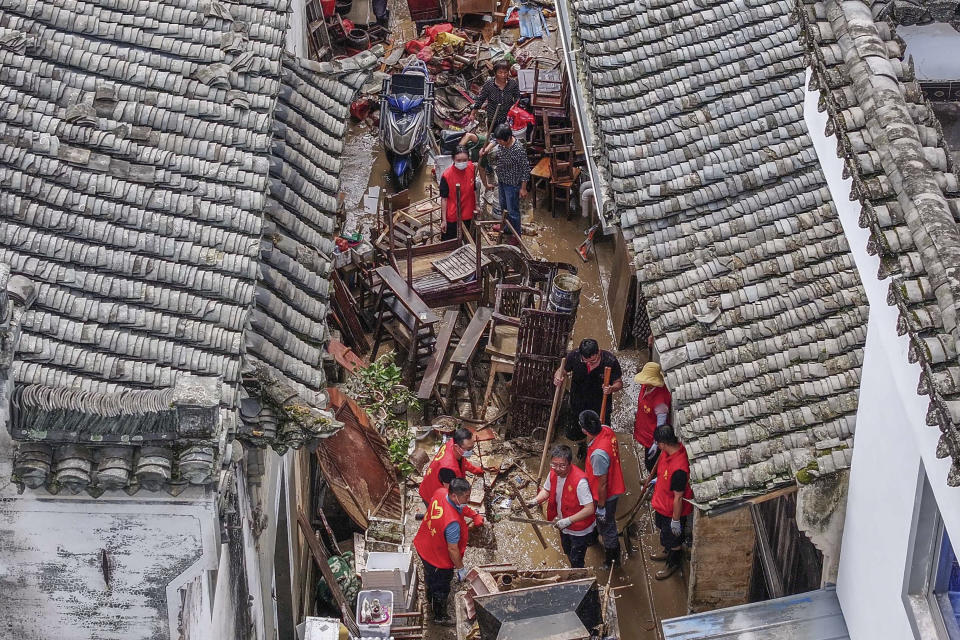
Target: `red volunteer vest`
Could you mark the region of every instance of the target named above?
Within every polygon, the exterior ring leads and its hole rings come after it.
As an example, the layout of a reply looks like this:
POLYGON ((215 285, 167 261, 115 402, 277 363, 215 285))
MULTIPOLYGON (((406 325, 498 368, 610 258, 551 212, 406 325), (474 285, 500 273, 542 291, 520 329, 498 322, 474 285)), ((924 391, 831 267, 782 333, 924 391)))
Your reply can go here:
POLYGON ((657 417, 654 410, 659 404, 671 405, 671 395, 667 387, 651 387, 647 385, 642 385, 635 419, 634 434, 634 439, 646 448, 650 448, 654 442, 653 438, 657 423, 657 417))
POLYGON ((425 503, 429 501, 436 491, 442 487, 439 478, 439 473, 442 468, 450 468, 458 478, 464 478, 465 476, 462 460, 457 460, 452 439, 442 444, 434 458, 428 466, 419 489, 419 494, 425 503))
POLYGON ((471 220, 476 206, 475 179, 475 167, 472 162, 468 162, 468 166, 462 172, 452 165, 443 172, 442 176, 450 190, 445 213, 446 222, 450 223, 457 221, 456 196, 456 186, 460 184, 460 204, 462 220, 471 220))
POLYGON ((599 449, 605 451, 609 457, 610 463, 607 475, 607 499, 625 493, 625 487, 619 455, 619 443, 613 430, 608 425, 603 425, 600 433, 596 436, 588 447, 585 467, 585 471, 594 499, 598 500, 599 479, 593 474, 591 457, 594 451, 599 449))
POLYGON ((442 488, 434 493, 429 503, 427 512, 413 541, 414 546, 421 558, 435 567, 442 569, 449 569, 454 567, 448 548, 444 533, 447 526, 454 521, 460 525, 460 539, 458 545, 461 557, 466 549, 468 538, 468 531, 465 519, 449 502, 447 496, 447 489, 442 488))
MULTIPOLYGON (((651 503, 654 510, 664 516, 672 518, 673 512, 674 495, 670 487, 670 480, 674 471, 681 470, 688 474, 688 481, 683 497, 689 499, 693 497, 693 493, 689 483, 689 460, 684 446, 680 443, 680 449, 672 455, 667 455, 666 451, 661 451, 655 468, 657 478, 651 503)), ((689 515, 692 511, 692 505, 684 500, 682 508, 681 516, 689 515)))
MULTIPOLYGON (((580 511, 583 507, 579 501, 576 489, 581 479, 586 477, 583 471, 571 464, 570 470, 566 478, 559 512, 561 517, 570 517, 580 511)), ((551 469, 549 476, 550 487, 548 501, 547 518, 552 521, 558 516, 556 493, 558 478, 555 471, 551 469)), ((592 515, 587 518, 572 524, 569 528, 575 531, 584 530, 594 523, 595 517, 592 515)))

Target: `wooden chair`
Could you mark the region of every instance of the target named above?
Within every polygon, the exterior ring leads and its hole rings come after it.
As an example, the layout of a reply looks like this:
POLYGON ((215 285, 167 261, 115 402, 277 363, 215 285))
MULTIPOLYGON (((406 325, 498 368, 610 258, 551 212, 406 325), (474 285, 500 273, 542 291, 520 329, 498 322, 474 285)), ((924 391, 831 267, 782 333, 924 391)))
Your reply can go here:
POLYGON ((545 296, 549 296, 553 281, 556 276, 562 272, 567 272, 572 275, 576 275, 578 271, 574 265, 568 263, 537 260, 529 260, 528 264, 530 276, 526 284, 540 289, 544 292, 545 296))
POLYGON ((373 335, 374 343, 370 357, 371 362, 376 359, 380 346, 385 339, 390 339, 398 349, 406 352, 406 358, 403 365, 404 379, 409 385, 417 378, 417 374, 426 366, 426 360, 433 353, 436 340, 435 325, 441 320, 391 266, 382 266, 374 270, 380 282, 375 306, 376 312, 376 323, 373 335))
POLYGON ((528 260, 518 248, 512 245, 493 245, 482 249, 483 254, 492 259, 494 270, 489 281, 499 284, 514 284, 527 285, 529 277, 529 267, 528 260))
POLYGON ((497 374, 513 374, 516 357, 521 314, 524 309, 531 308, 538 309, 543 305, 544 293, 538 289, 522 285, 505 284, 497 286, 496 299, 491 318, 487 344, 485 350, 490 357, 490 370, 482 407, 484 412, 489 405, 497 374))
POLYGON ((571 219, 571 205, 578 183, 581 169, 573 166, 572 153, 569 160, 559 160, 551 155, 551 167, 553 175, 550 184, 550 190, 551 216, 556 218, 558 205, 562 205, 559 210, 564 212, 567 220, 571 219))

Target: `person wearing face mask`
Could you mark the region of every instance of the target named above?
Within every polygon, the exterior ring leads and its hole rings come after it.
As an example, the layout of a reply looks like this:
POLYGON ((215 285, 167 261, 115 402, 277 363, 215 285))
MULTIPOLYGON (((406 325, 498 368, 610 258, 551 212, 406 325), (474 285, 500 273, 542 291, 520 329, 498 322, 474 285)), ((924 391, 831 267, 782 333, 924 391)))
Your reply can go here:
POLYGON ((452 438, 443 443, 426 470, 419 489, 419 494, 424 503, 428 503, 436 491, 441 488, 440 469, 449 469, 453 472, 456 478, 464 478, 466 471, 478 476, 484 473, 484 469, 471 463, 466 459, 473 456, 475 445, 473 435, 469 430, 461 427, 455 430, 452 438))
POLYGON ((583 459, 586 448, 582 443, 584 437, 581 430, 578 418, 583 411, 590 410, 600 416, 601 423, 606 423, 612 413, 612 398, 608 400, 604 415, 600 415, 604 396, 618 392, 623 388, 622 371, 620 363, 612 353, 600 349, 597 340, 587 338, 581 341, 579 347, 567 354, 554 375, 554 384, 558 386, 564 384, 567 374, 571 374, 571 383, 569 392, 570 410, 567 437, 579 443, 578 459, 583 459), (611 372, 608 384, 604 384, 604 372, 608 366, 611 372))
POLYGON ((457 194, 459 186, 459 216, 466 231, 470 231, 472 221, 478 209, 476 193, 476 166, 470 161, 468 151, 462 147, 457 147, 453 157, 454 163, 442 173, 439 184, 439 192, 441 200, 441 209, 444 213, 442 226, 441 240, 451 240, 457 237, 458 204, 457 194))
POLYGON ((545 501, 548 503, 547 517, 560 530, 561 546, 570 563, 571 568, 583 568, 587 548, 597 540, 594 499, 586 474, 572 463, 572 450, 567 445, 556 445, 551 452, 550 472, 545 483, 535 498, 526 503, 529 508, 537 507, 545 501))
MULTIPOLYGON (((433 613, 435 624, 449 625, 453 623, 446 610, 451 580, 455 573, 460 582, 466 578, 467 570, 462 562, 468 539, 467 517, 469 508, 465 506, 470 494, 471 486, 464 478, 453 478, 448 489, 442 488, 437 490, 429 501, 427 513, 414 538, 413 544, 423 564, 425 585, 433 613)), ((472 523, 478 526, 483 524, 483 518, 474 514, 472 523)))

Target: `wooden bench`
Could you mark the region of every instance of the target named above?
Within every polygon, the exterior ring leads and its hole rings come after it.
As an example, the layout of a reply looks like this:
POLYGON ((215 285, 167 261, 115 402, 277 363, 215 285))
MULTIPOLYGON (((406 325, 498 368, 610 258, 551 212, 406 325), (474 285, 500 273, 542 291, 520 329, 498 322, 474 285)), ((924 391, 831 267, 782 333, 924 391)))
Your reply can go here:
POLYGON ((441 328, 437 336, 435 347, 432 354, 427 362, 426 369, 416 395, 423 405, 424 417, 428 423, 431 418, 431 399, 436 388, 437 380, 445 361, 445 357, 459 317, 459 310, 452 309, 445 312, 441 328))
POLYGON ((446 412, 451 415, 456 415, 457 390, 460 384, 466 387, 470 401, 472 414, 474 419, 479 419, 478 411, 479 407, 474 386, 473 363, 474 356, 482 339, 485 335, 492 316, 492 309, 488 307, 480 307, 476 311, 452 354, 440 380, 440 385, 447 388, 446 399, 446 412), (462 374, 466 380, 460 380, 462 374))

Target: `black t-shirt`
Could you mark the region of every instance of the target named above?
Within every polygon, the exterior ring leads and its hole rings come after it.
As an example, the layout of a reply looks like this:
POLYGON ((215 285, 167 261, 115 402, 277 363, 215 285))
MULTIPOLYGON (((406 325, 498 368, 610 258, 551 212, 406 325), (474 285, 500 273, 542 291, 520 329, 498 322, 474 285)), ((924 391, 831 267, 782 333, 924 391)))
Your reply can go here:
POLYGON ((576 417, 581 411, 589 409, 599 413, 602 404, 604 368, 611 367, 610 385, 623 377, 621 367, 614 354, 601 349, 601 360, 598 366, 589 372, 578 351, 574 350, 566 355, 564 365, 564 370, 572 373, 571 390, 570 388, 571 409, 576 417))
POLYGON ((681 470, 675 470, 672 474, 670 480, 670 490, 677 492, 685 492, 688 480, 688 472, 681 470))

